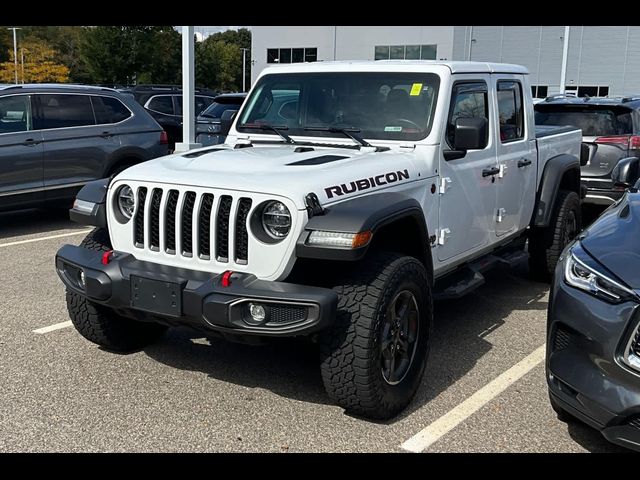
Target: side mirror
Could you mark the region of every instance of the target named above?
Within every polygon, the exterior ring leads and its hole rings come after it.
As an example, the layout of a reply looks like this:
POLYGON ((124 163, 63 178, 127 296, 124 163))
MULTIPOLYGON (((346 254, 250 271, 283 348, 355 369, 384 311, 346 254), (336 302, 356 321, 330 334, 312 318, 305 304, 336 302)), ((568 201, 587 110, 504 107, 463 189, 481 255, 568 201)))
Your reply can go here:
POLYGON ((220 135, 226 135, 228 134, 233 123, 233 121, 237 112, 233 110, 227 110, 222 113, 220 124, 220 135))
POLYGON ((584 143, 581 144, 580 155, 580 165, 583 166, 587 165, 587 164, 589 160, 590 150, 588 145, 584 143))
POLYGON ((487 143, 487 132, 488 120, 484 117, 474 118, 458 118, 455 123, 454 140, 454 150, 464 151, 478 149, 483 149, 487 143))
POLYGON ((630 188, 638 181, 639 175, 639 159, 636 157, 629 157, 620 160, 612 171, 611 177, 615 187, 630 188))

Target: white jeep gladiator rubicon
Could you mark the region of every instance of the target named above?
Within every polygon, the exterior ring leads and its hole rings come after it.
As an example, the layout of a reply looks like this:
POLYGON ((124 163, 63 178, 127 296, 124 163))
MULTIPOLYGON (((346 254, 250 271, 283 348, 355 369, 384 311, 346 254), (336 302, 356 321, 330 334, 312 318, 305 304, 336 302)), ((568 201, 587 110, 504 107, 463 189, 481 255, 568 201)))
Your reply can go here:
POLYGON ((162 157, 124 170, 113 178, 90 183, 80 191, 70 215, 75 221, 98 227, 78 246, 65 245, 56 253, 56 269, 66 287, 69 314, 77 330, 89 340, 114 351, 136 350, 156 340, 169 325, 186 325, 238 341, 247 337, 306 336, 319 345, 322 378, 329 396, 348 411, 371 418, 390 419, 408 405, 422 380, 430 345, 434 298, 457 298, 485 282, 482 273, 494 265, 515 263, 528 253, 532 273, 539 278, 549 277, 563 248, 580 230, 580 130, 568 127, 536 129, 527 69, 516 65, 469 62, 381 61, 292 64, 264 69, 235 118, 228 123, 229 135, 225 144, 162 157))

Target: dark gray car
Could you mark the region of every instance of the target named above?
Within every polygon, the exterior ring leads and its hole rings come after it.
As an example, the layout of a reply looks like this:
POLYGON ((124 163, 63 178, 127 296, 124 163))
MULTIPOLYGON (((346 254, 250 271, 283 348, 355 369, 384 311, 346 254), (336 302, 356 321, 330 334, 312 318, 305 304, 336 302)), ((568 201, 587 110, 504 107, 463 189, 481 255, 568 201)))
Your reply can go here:
POLYGON ((623 159, 637 170, 638 159, 640 155, 640 98, 632 97, 609 98, 569 97, 550 97, 535 105, 536 125, 569 125, 581 128, 583 135, 583 148, 587 149, 585 163, 581 169, 582 184, 588 190, 584 203, 609 205, 622 196, 623 190, 612 183, 611 174, 615 166, 623 159))
MULTIPOLYGON (((549 302, 546 359, 547 380, 551 403, 559 418, 565 421, 578 419, 601 431, 608 440, 640 451, 640 196, 639 181, 573 242, 563 252, 557 266, 549 302)), ((613 177, 620 186, 628 186, 631 177, 627 168, 614 168, 613 177)))
POLYGON ((166 134, 158 124, 133 98, 121 95, 112 89, 98 87, 63 85, 13 85, 0 87, 0 210, 70 203, 80 188, 90 181, 110 176, 131 165, 168 154, 166 134))
POLYGON ((196 123, 196 142, 206 146, 224 143, 228 132, 225 129, 222 123, 223 117, 231 119, 231 116, 239 110, 248 93, 230 93, 218 95, 214 100, 203 112, 198 115, 196 123))

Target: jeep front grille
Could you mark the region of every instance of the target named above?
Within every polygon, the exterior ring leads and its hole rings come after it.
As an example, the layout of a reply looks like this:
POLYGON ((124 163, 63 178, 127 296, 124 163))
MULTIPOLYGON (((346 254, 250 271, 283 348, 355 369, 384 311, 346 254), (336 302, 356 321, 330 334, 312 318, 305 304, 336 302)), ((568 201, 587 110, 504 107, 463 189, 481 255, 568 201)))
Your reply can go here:
POLYGON ((137 191, 137 208, 133 220, 133 240, 135 248, 149 250, 171 256, 208 261, 219 264, 230 264, 247 265, 249 258, 249 247, 247 223, 253 200, 245 197, 235 197, 225 194, 199 193, 186 189, 182 191, 171 189, 139 187, 137 191))

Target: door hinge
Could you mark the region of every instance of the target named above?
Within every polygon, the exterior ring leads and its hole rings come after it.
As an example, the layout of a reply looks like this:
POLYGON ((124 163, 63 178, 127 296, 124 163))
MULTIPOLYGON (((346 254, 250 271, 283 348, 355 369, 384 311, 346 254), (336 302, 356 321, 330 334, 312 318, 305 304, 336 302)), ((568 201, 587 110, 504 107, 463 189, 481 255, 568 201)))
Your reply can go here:
POLYGON ((444 228, 439 231, 438 240, 438 245, 444 245, 447 239, 451 236, 451 232, 449 228, 444 228))
POLYGON ((444 194, 450 188, 451 180, 449 177, 444 177, 440 179, 439 194, 444 194))
POLYGON ((416 145, 415 143, 404 142, 406 143, 400 143, 399 147, 405 149, 411 149, 411 150, 415 149, 416 145))
POLYGON ((507 165, 505 164, 501 164, 500 163, 499 168, 498 178, 504 178, 504 177, 506 174, 507 169, 507 165))
POLYGON ((504 208, 500 208, 497 210, 496 217, 496 222, 500 223, 501 222, 502 222, 506 213, 506 209, 504 208))

